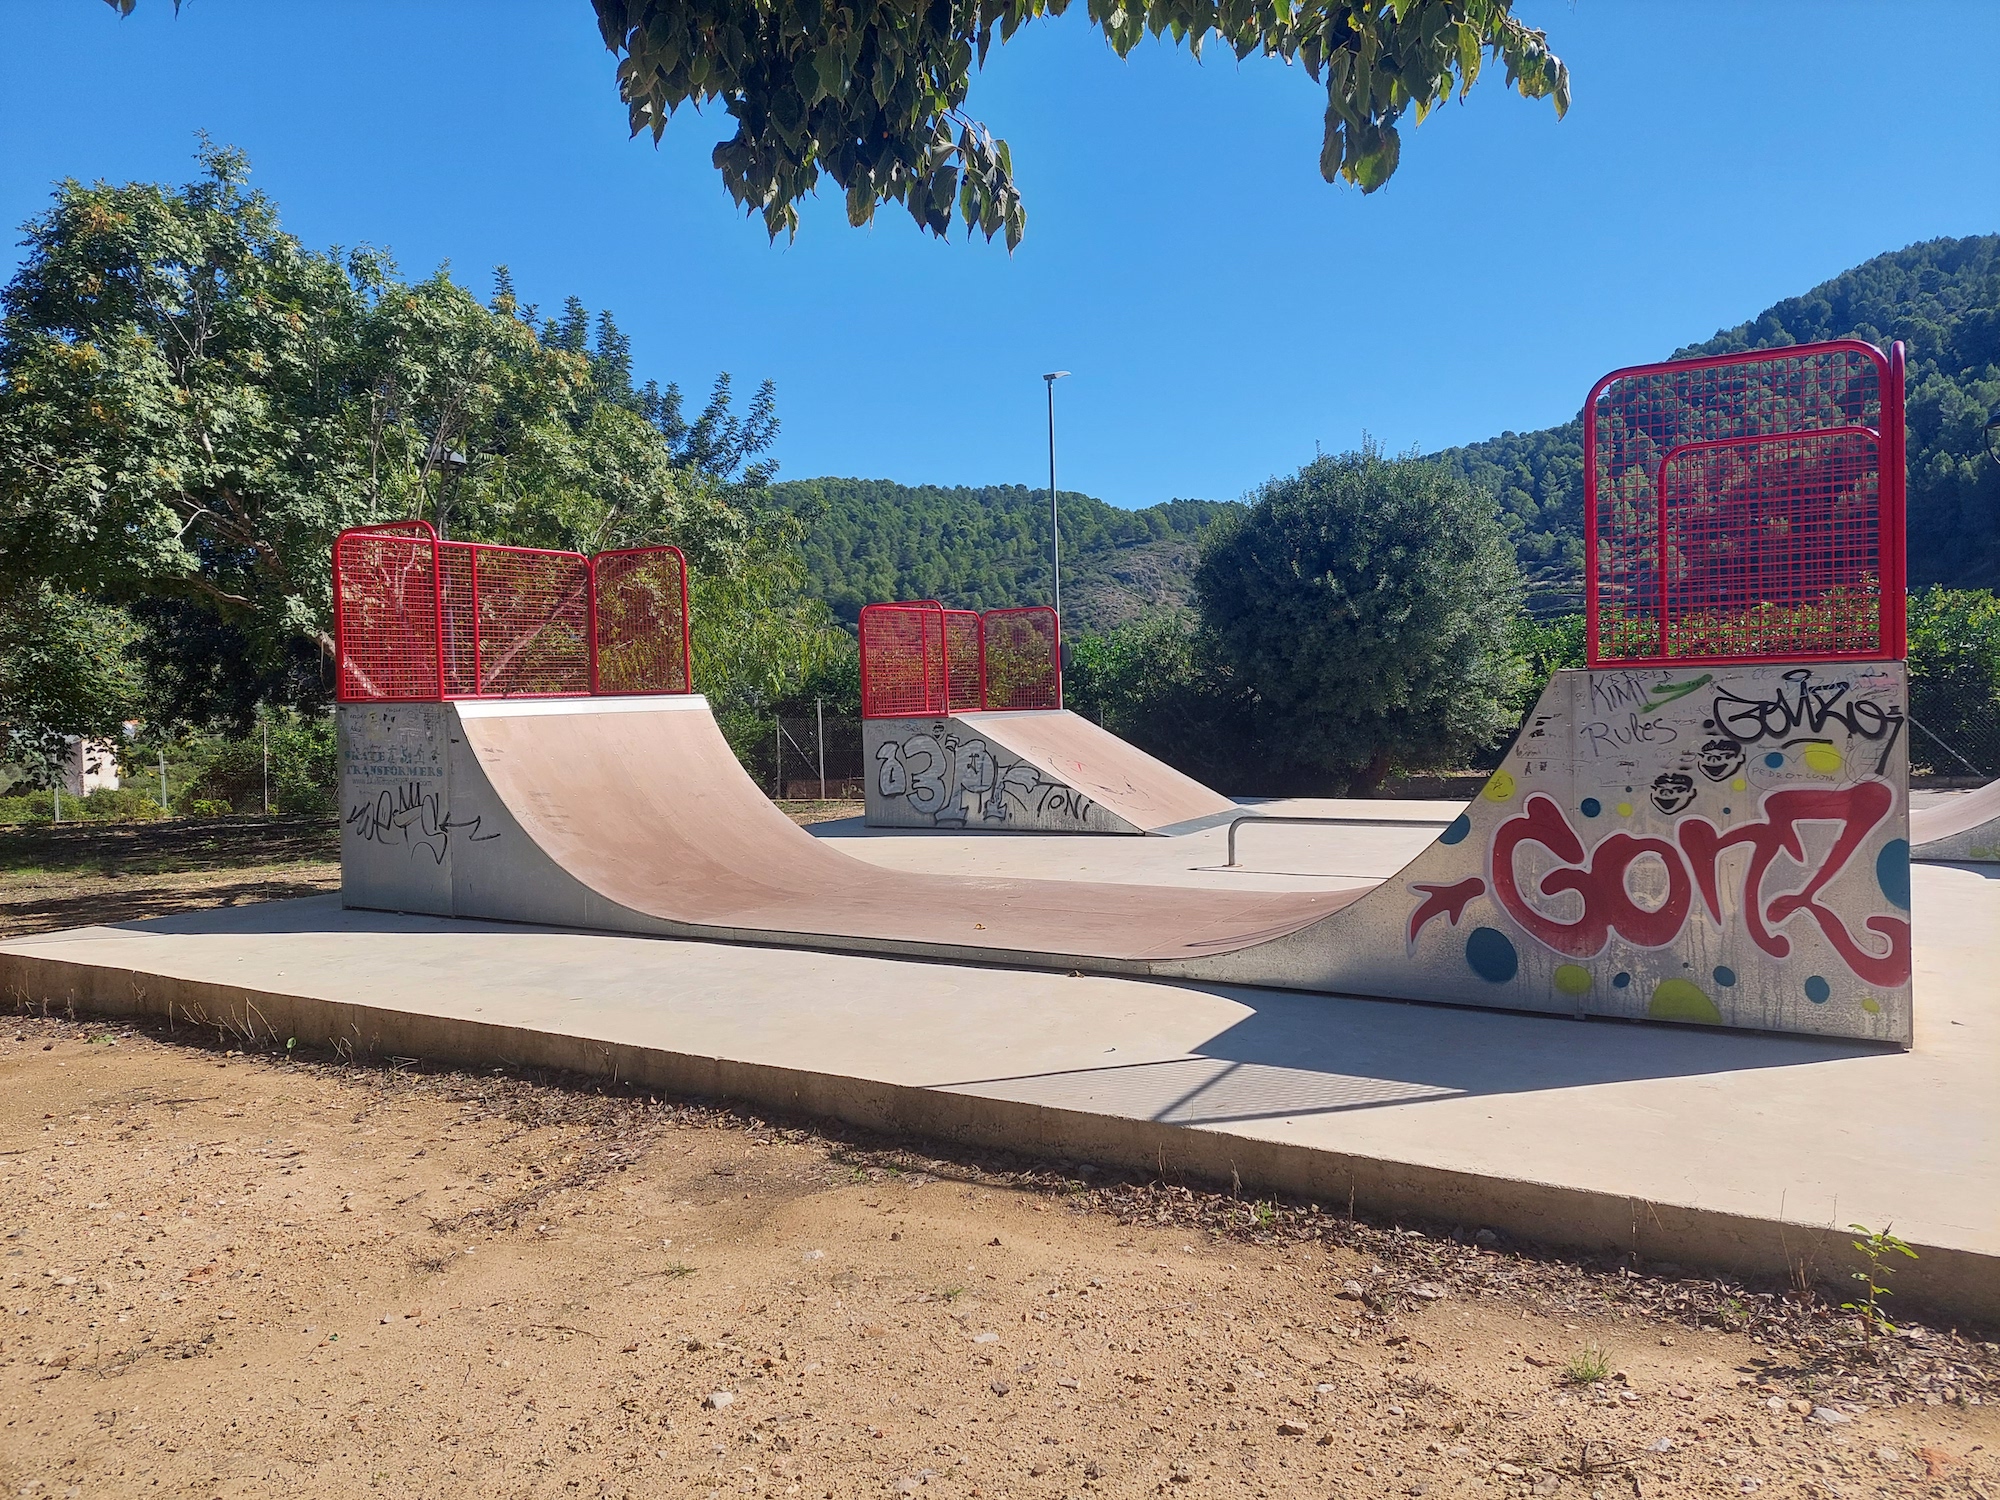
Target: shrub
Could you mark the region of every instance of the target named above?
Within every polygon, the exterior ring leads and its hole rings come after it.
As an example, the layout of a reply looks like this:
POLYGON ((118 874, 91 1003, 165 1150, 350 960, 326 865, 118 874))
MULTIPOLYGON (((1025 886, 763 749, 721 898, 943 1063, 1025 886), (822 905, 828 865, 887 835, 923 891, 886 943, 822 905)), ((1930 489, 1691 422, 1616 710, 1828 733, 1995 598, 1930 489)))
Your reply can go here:
MULTIPOLYGON (((325 813, 333 809, 337 790, 338 766, 336 736, 331 719, 305 719, 287 710, 273 713, 269 721, 269 791, 272 811, 289 814, 325 813)), ((196 816, 210 815, 197 810, 198 804, 218 804, 239 814, 264 812, 264 742, 262 732, 254 731, 245 737, 214 742, 199 771, 176 798, 176 810, 196 816)))
POLYGON ((1520 575, 1489 498, 1443 465, 1412 458, 1390 459, 1367 445, 1358 453, 1318 459, 1295 474, 1265 484, 1248 511, 1218 523, 1207 535, 1194 580, 1203 625, 1239 681, 1254 690, 1259 734, 1272 770, 1366 794, 1394 767, 1420 769, 1453 764, 1512 729, 1522 668, 1508 640, 1521 593, 1520 575))
MULTIPOLYGON (((156 820, 167 816, 167 810, 161 806, 156 797, 135 786, 114 788, 98 787, 76 804, 81 817, 89 820, 127 822, 156 820)), ((65 818, 70 815, 71 799, 65 798, 65 818)))

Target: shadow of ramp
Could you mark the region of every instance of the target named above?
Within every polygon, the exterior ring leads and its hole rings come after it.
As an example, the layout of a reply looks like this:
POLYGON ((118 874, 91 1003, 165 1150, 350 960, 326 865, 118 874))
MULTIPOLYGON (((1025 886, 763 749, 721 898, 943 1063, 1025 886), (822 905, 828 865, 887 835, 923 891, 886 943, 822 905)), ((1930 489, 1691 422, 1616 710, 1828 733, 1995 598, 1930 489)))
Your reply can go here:
POLYGON ((945 1090, 1193 1126, 1287 1119, 1480 1096, 1516 1095, 1660 1079, 1697 1078, 1893 1055, 1880 1046, 1859 1043, 1492 1012, 1394 1001, 1316 997, 1233 989, 1213 990, 1250 1008, 1247 1016, 1184 1056, 1088 1068, 954 1081, 934 1085, 945 1090))

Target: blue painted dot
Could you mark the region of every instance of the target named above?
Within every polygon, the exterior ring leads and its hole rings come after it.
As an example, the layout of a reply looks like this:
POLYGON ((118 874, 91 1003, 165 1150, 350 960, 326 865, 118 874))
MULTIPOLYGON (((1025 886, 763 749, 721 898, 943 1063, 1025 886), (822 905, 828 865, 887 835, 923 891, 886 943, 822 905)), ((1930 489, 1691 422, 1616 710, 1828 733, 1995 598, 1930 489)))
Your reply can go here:
POLYGON ((1768 767, 1774 769, 1782 767, 1785 761, 1784 755, 1780 752, 1774 752, 1767 753, 1764 759, 1764 764, 1768 767))
POLYGON ((1623 989, 1630 985, 1632 976, 1625 972, 1619 972, 1613 978, 1612 983, 1615 988, 1623 989))
POLYGON ((1439 836, 1439 842, 1448 845, 1454 845, 1464 840, 1469 834, 1471 825, 1468 815, 1461 814, 1448 825, 1439 836))
POLYGON ((1815 975, 1808 978, 1804 985, 1804 991, 1810 1002, 1817 1004, 1825 1004, 1830 997, 1830 985, 1823 977, 1815 975))
POLYGON ((1512 942, 1504 933, 1489 927, 1474 929, 1468 936, 1466 947, 1467 962, 1476 974, 1489 982, 1503 983, 1513 979, 1518 971, 1518 954, 1512 942))
POLYGON ((1722 810, 1723 815, 1727 816, 1732 813, 1732 808, 1725 806, 1722 810))
POLYGON ((1601 812, 1601 803, 1596 798, 1584 798, 1580 805, 1580 810, 1585 817, 1596 818, 1601 812))
POLYGON ((1907 840, 1893 839, 1885 844, 1877 858, 1875 869, 1878 885, 1887 899, 1898 908, 1908 910, 1910 906, 1910 852, 1907 840))
POLYGON ((1726 988, 1735 986, 1737 982, 1737 976, 1734 970, 1726 966, 1718 966, 1713 971, 1713 979, 1718 986, 1726 988))

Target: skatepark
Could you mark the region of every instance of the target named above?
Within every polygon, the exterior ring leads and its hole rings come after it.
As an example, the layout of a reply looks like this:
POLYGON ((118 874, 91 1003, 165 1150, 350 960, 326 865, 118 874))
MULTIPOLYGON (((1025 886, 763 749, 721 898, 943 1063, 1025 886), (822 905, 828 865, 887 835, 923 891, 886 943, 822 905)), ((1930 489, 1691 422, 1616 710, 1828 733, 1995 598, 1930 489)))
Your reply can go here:
POLYGON ((1910 807, 1901 632, 1901 353, 1845 343, 1617 371, 1590 395, 1591 663, 1552 678, 1483 788, 1468 804, 1320 803, 1238 807, 1061 709, 1059 640, 1032 609, 973 619, 928 601, 882 607, 862 623, 871 803, 863 824, 798 830, 742 773, 691 677, 685 561, 670 546, 589 558, 441 541, 419 523, 345 532, 336 545, 343 809, 342 896, 49 935, 0 945, 0 984, 83 1012, 168 1014, 375 1055, 564 1068, 886 1129, 1217 1180, 1561 1244, 1779 1277, 1833 1254, 1848 1222, 1891 1223, 1920 1253, 1898 1284, 1910 1302, 1998 1317, 1996 1026, 1983 989, 2000 929, 2000 880, 1971 863, 1912 864, 1911 850, 1973 835, 1978 793, 1933 837, 1910 807), (1789 392, 1783 423, 1724 397, 1745 374, 1789 392))

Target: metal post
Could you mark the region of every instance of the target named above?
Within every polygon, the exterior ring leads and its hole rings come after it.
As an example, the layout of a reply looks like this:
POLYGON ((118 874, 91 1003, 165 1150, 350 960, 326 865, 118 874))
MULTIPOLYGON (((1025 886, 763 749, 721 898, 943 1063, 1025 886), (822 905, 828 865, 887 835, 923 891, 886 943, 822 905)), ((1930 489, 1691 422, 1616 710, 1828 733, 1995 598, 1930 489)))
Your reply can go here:
POLYGON ((1060 576, 1060 538, 1057 499, 1053 392, 1055 380, 1069 376, 1069 371, 1057 371, 1044 374, 1047 395, 1052 564, 1052 597, 1053 607, 1059 627, 1061 611, 1060 576))
POLYGON ((826 800, 825 757, 823 700, 816 697, 817 742, 819 783, 819 796, 822 801, 826 800))
POLYGON ((267 720, 261 727, 262 735, 262 760, 263 806, 264 815, 268 816, 271 811, 269 788, 268 727, 267 720))
POLYGON ((169 807, 166 766, 163 747, 159 752, 158 764, 161 793, 161 804, 163 812, 167 811, 169 807))
POLYGON ((61 819, 61 787, 59 781, 53 788, 54 803, 53 824, 59 827, 61 819))
POLYGON ((784 783, 782 777, 782 749, 783 739, 782 718, 774 715, 775 776, 774 781, 774 800, 779 801, 783 800, 784 783))

